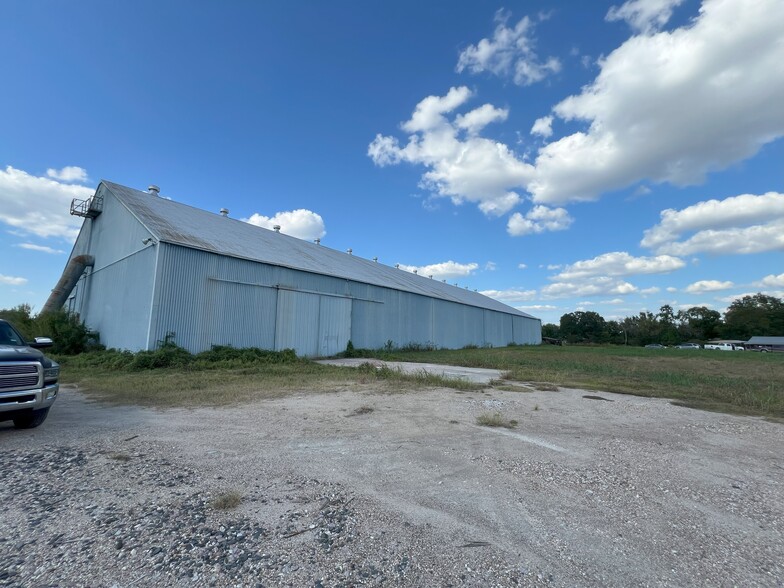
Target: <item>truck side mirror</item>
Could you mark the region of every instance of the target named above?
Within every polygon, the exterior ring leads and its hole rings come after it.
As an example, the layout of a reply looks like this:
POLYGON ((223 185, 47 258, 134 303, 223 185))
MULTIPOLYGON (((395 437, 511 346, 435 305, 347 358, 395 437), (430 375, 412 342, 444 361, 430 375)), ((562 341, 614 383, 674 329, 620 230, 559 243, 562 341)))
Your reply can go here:
POLYGON ((30 344, 30 347, 37 348, 41 348, 52 347, 53 343, 52 339, 47 337, 36 337, 34 342, 30 344))

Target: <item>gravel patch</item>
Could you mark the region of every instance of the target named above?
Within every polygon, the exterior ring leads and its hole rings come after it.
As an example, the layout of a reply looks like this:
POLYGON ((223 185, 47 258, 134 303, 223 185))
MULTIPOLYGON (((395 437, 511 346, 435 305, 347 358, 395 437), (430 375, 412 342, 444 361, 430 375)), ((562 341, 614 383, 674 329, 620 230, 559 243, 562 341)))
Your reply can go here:
POLYGON ((676 407, 662 401, 602 393, 614 403, 585 400, 582 391, 461 393, 446 389, 399 395, 358 392, 290 397, 239 408, 158 411, 94 405, 67 388, 44 426, 28 432, 0 426, 0 501, 0 586, 467 586, 784 586, 784 499, 783 426, 758 419, 723 415, 676 407), (491 408, 520 423, 514 433, 475 426, 475 418, 491 408), (229 492, 238 495, 237 508, 216 509, 213 501, 229 492), (344 418, 369 405, 357 418, 344 418))

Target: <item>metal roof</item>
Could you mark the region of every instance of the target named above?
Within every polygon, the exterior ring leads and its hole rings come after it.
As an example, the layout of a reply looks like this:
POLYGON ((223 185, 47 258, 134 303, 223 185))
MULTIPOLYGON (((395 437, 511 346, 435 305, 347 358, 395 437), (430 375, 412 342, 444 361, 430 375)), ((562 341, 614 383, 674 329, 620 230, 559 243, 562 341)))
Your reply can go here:
POLYGON ((229 218, 151 194, 103 180, 102 184, 160 241, 234 257, 405 291, 440 299, 530 318, 534 317, 479 293, 365 259, 250 224, 246 222, 229 218))
POLYGON ((765 345, 784 345, 784 337, 775 337, 755 336, 750 338, 747 342, 748 344, 765 345))

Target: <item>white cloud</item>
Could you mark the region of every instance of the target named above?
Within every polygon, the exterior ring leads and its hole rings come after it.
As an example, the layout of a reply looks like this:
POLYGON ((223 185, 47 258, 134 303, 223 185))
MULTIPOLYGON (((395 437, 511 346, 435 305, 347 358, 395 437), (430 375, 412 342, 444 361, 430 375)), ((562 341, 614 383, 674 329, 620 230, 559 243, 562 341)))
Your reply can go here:
POLYGON ((767 288, 784 287, 784 273, 777 275, 772 274, 765 277, 759 281, 753 284, 755 285, 767 288))
POLYGON ((784 135, 784 13, 784 3, 779 0, 704 0, 698 17, 688 25, 672 31, 630 38, 600 62, 601 72, 580 94, 568 97, 553 108, 553 114, 562 120, 586 124, 587 128, 546 144, 535 159, 535 176, 526 186, 536 202, 555 205, 571 201, 591 200, 608 191, 632 185, 643 180, 680 186, 701 183, 708 172, 719 170, 754 155, 764 145, 784 135))
POLYGON ((66 166, 59 170, 51 168, 47 169, 46 175, 50 178, 56 180, 69 183, 71 182, 84 183, 90 180, 89 179, 86 170, 80 167, 74 166, 66 166))
POLYGON ((416 269, 417 274, 426 277, 431 276, 435 279, 450 279, 472 275, 480 266, 476 263, 466 263, 466 264, 450 261, 422 266, 418 266, 399 264, 399 268, 413 273, 416 269))
POLYGON ((21 243, 16 246, 23 249, 24 249, 52 254, 61 254, 65 253, 65 251, 46 246, 38 245, 30 243, 21 243))
POLYGON ((571 281, 600 276, 622 276, 667 273, 680 269, 686 265, 684 261, 675 257, 664 255, 653 257, 635 257, 626 252, 609 252, 588 260, 579 261, 564 267, 562 271, 551 279, 571 281))
POLYGON ((0 221, 15 228, 22 234, 32 234, 42 237, 58 237, 70 242, 76 238, 82 219, 70 215, 70 203, 73 198, 88 199, 93 195, 94 191, 88 187, 66 184, 56 180, 32 175, 7 165, 4 170, 0 169, 0 221))
POLYGON ((317 238, 323 238, 326 234, 325 226, 322 217, 318 214, 309 210, 303 209, 299 209, 291 211, 279 212, 273 216, 269 217, 254 213, 249 219, 243 219, 245 222, 271 230, 276 225, 280 226, 280 232, 298 238, 306 240, 311 240, 317 238))
POLYGON ((449 197, 456 206, 466 201, 476 203, 483 213, 490 216, 499 216, 508 212, 520 202, 520 195, 514 190, 523 188, 532 173, 532 167, 522 161, 505 145, 476 135, 482 125, 500 119, 502 111, 485 105, 449 121, 445 116, 464 104, 472 95, 468 87, 450 88, 446 96, 430 96, 420 101, 410 119, 402 124, 402 128, 410 134, 406 145, 401 147, 396 138, 378 134, 368 148, 368 155, 378 167, 405 162, 422 165, 427 168, 419 185, 439 196, 449 197))
POLYGON ((685 291, 692 294, 725 290, 732 288, 736 285, 731 281, 705 280, 701 280, 688 285, 685 289, 685 291))
POLYGON ((548 264, 545 268, 551 271, 552 271, 563 268, 563 264, 548 264))
POLYGON ((681 210, 668 209, 661 212, 661 222, 645 232, 641 245, 660 253, 686 255, 702 252, 730 254, 741 254, 784 249, 784 193, 769 192, 763 195, 745 194, 724 199, 703 201, 681 210), (692 234, 686 240, 679 240, 685 234, 692 234))
POLYGON ((492 261, 488 261, 483 268, 487 271, 494 271, 498 268, 496 263, 492 261))
POLYGON ((519 263, 517 267, 522 270, 527 268, 528 266, 524 263, 519 263))
POLYGON ((20 277, 7 276, 0 273, 0 284, 16 286, 27 284, 28 280, 26 278, 20 277))
POLYGON ((646 34, 658 31, 669 21, 674 8, 681 4, 684 0, 629 0, 619 7, 612 6, 606 16, 606 20, 611 21, 625 20, 634 31, 646 34))
POLYGON ((634 293, 638 291, 637 287, 628 282, 607 276, 597 277, 582 279, 578 282, 556 282, 543 287, 540 291, 542 299, 606 295, 624 295, 634 293))
POLYGON ((530 132, 535 135, 539 135, 546 138, 551 136, 553 133, 552 129, 552 125, 554 118, 553 116, 546 116, 536 120, 533 125, 530 132))
POLYGON ((520 236, 535 233, 541 233, 547 231, 554 231, 565 230, 572 224, 574 220, 564 208, 549 208, 545 206, 539 205, 533 208, 524 216, 520 213, 515 213, 510 216, 507 225, 507 232, 513 236, 520 236))
POLYGON ((507 119, 508 115, 508 109, 498 109, 489 104, 486 104, 463 115, 458 115, 455 120, 455 125, 460 128, 465 130, 470 134, 476 134, 490 123, 503 121, 507 119))
POLYGON ((673 287, 667 287, 666 290, 667 292, 672 293, 677 292, 678 290, 677 288, 673 287))
POLYGON ((497 25, 492 38, 483 38, 475 45, 471 45, 461 52, 456 69, 459 74, 465 70, 475 74, 487 71, 502 77, 511 77, 516 85, 526 86, 541 81, 549 75, 559 72, 561 68, 561 62, 553 56, 541 61, 534 49, 534 41, 532 37, 534 23, 527 17, 522 18, 513 28, 507 26, 508 15, 499 10, 496 14, 497 25))
MULTIPOLYGON (((660 288, 653 286, 655 287, 651 287, 639 290, 640 295, 645 296, 653 294, 660 292, 660 288)), ((677 289, 673 289, 674 292, 677 289)))
MULTIPOLYGON (((749 296, 754 296, 761 292, 757 291, 752 292, 746 292, 735 294, 730 295, 722 297, 717 297, 716 300, 722 302, 729 304, 744 297, 749 296)), ((779 298, 784 298, 784 290, 766 290, 761 293, 779 298)))
POLYGON ((508 289, 506 290, 486 290, 479 292, 482 294, 491 298, 493 298, 506 303, 520 301, 526 301, 533 300, 536 296, 536 290, 526 290, 508 289))

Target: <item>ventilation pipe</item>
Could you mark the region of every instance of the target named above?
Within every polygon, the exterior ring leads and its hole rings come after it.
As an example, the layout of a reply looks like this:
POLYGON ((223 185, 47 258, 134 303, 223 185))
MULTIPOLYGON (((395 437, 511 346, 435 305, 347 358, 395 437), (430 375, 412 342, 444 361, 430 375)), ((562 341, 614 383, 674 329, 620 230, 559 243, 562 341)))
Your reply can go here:
POLYGON ((321 241, 321 239, 320 238, 316 238, 315 240, 314 238, 314 242, 316 245, 320 245, 321 241))
POLYGON ((353 250, 351 248, 347 249, 347 251, 348 255, 352 255, 353 254, 353 250))
POLYGON ((94 257, 90 255, 79 255, 70 260, 57 284, 51 293, 47 301, 42 308, 41 314, 56 311, 62 307, 86 268, 87 267, 93 267, 95 262, 94 257))
POLYGON ((374 257, 373 258, 373 262, 376 263, 378 262, 378 257, 376 256, 374 257))
POLYGON ((156 185, 152 185, 148 186, 148 191, 151 195, 158 196, 160 195, 160 188, 156 185))
POLYGON ((229 211, 229 210, 225 208, 221 208, 219 212, 223 217, 228 217, 229 211))

